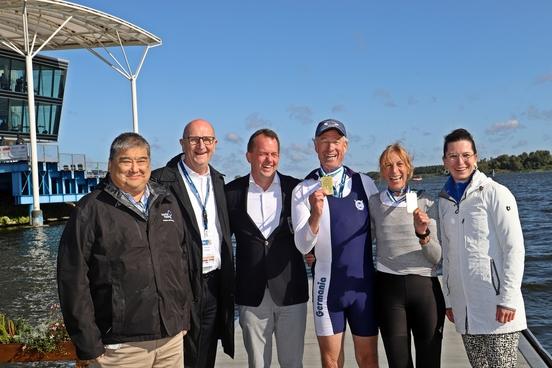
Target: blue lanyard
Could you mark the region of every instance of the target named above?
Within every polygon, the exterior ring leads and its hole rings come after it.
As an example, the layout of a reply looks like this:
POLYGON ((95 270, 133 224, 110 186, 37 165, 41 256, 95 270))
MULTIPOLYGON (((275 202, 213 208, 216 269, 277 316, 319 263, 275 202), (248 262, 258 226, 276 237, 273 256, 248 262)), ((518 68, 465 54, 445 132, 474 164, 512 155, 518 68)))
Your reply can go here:
POLYGON ((342 172, 341 182, 337 188, 336 189, 335 185, 333 189, 334 191, 333 195, 338 198, 342 198, 345 184, 346 176, 345 170, 344 170, 343 166, 329 173, 325 173, 323 169, 321 167, 319 170, 319 174, 321 177, 324 176, 329 176, 333 177, 337 175, 340 172, 342 172))
POLYGON ((202 210, 202 216, 204 231, 207 231, 208 227, 208 219, 206 207, 208 199, 210 192, 210 180, 207 181, 207 186, 205 198, 203 203, 202 203, 200 195, 196 187, 190 177, 182 161, 179 161, 179 164, 184 176, 190 187, 194 195, 202 210))

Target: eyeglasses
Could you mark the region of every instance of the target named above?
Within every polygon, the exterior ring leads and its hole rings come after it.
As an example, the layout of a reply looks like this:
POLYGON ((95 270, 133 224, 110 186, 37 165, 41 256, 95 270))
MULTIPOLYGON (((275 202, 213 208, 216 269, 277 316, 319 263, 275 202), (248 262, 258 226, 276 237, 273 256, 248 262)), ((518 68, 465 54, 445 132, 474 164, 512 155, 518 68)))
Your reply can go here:
POLYGON ((203 145, 209 146, 213 144, 216 140, 217 139, 213 136, 191 136, 187 137, 183 138, 186 139, 190 142, 191 145, 198 145, 201 141, 205 144, 203 145))
POLYGON ((446 159, 452 162, 458 162, 461 158, 462 160, 463 161, 468 161, 476 154, 468 152, 465 152, 460 154, 458 153, 450 153, 446 155, 446 159))

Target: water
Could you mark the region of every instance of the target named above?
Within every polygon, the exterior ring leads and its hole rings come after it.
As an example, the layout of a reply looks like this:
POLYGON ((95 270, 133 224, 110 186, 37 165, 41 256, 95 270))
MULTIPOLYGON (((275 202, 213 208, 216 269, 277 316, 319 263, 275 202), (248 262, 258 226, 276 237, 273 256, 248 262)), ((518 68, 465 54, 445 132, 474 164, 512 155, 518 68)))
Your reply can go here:
MULTIPOLYGON (((496 175, 495 180, 509 187, 514 194, 517 200, 525 237, 526 257, 523 290, 526 306, 529 327, 548 351, 552 352, 552 269, 552 202, 543 189, 552 188, 552 172, 523 174, 515 173, 496 175)), ((33 322, 41 322, 47 318, 50 306, 58 302, 55 277, 55 268, 58 242, 65 225, 61 224, 37 229, 22 229, 0 230, 0 311, 12 316, 23 316, 33 322)), ((413 187, 425 190, 436 197, 444 182, 445 177, 435 177, 412 183, 413 187)))
MULTIPOLYGON (((49 318, 51 307, 58 303, 58 299, 55 275, 56 271, 57 246, 65 224, 60 225, 34 229, 26 229, 16 228, 0 230, 0 311, 12 318, 22 317, 33 323, 45 322, 49 318)), ((4 367, 59 367, 74 366, 74 363, 62 363, 47 362, 43 363, 12 363, 0 364, 4 367)))

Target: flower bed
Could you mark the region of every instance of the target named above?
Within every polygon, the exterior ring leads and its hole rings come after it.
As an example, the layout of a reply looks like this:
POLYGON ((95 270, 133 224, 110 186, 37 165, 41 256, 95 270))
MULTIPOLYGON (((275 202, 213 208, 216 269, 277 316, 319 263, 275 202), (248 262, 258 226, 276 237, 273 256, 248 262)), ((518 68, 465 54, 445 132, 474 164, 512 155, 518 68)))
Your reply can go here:
POLYGON ((37 350, 28 348, 26 345, 20 344, 0 344, 0 363, 13 362, 25 362, 48 361, 76 361, 77 359, 74 345, 69 340, 64 342, 61 342, 55 350, 50 352, 41 352, 37 350))
POLYGON ((62 319, 59 313, 59 306, 53 306, 50 310, 49 322, 43 323, 33 326, 25 320, 20 319, 12 320, 0 312, 0 363, 9 362, 57 361, 76 360, 76 355, 75 348, 69 337, 62 319))

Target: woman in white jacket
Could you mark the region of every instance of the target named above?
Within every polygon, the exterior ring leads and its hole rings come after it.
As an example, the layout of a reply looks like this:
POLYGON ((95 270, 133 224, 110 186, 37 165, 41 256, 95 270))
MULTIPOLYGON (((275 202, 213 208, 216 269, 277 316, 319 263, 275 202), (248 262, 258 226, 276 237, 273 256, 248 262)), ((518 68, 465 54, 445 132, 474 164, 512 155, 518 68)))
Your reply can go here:
POLYGON ((439 197, 439 213, 443 254, 443 285, 447 318, 455 323, 456 329, 462 336, 465 348, 472 367, 515 367, 517 358, 517 348, 520 330, 526 329, 525 309, 521 291, 524 262, 524 241, 515 198, 507 188, 495 182, 477 169, 477 153, 474 140, 470 133, 464 129, 456 129, 445 137, 443 162, 450 175, 439 197))

